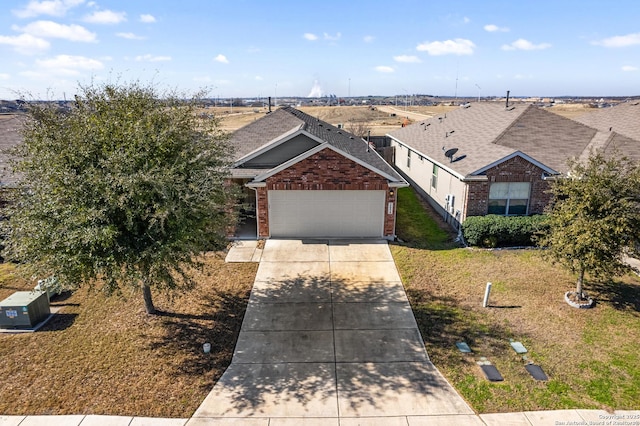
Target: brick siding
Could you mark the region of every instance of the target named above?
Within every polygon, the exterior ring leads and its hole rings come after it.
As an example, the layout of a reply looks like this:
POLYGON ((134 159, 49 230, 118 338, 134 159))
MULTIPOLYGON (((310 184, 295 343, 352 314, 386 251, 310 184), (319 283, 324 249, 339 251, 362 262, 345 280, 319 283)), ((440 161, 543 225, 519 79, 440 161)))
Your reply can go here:
POLYGON ((549 188, 549 182, 542 179, 543 170, 534 164, 520 157, 517 156, 490 169, 486 173, 488 181, 472 181, 468 182, 468 188, 466 204, 467 206, 466 217, 473 216, 486 215, 488 211, 488 204, 490 184, 494 182, 530 182, 529 214, 539 214, 544 212, 544 209, 550 201, 550 194, 546 193, 549 188))
POLYGON ((268 190, 386 190, 386 201, 384 206, 380 206, 384 211, 385 216, 384 229, 384 236, 394 236, 396 206, 395 193, 391 196, 386 178, 327 148, 266 179, 266 187, 258 188, 257 210, 258 220, 258 233, 261 238, 269 238, 268 197, 268 190), (387 204, 393 202, 393 214, 387 214, 387 204))

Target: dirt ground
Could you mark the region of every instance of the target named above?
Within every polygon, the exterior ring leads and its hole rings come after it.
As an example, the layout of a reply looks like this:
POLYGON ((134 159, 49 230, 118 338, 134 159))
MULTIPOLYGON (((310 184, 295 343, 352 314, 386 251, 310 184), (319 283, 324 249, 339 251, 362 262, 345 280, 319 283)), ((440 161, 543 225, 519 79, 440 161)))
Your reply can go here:
MULTIPOLYGON (((342 124, 349 132, 351 123, 364 122, 370 127, 372 136, 382 136, 402 126, 403 122, 413 123, 416 119, 428 118, 459 108, 454 106, 442 106, 413 106, 409 108, 389 106, 335 106, 329 107, 325 106, 299 107, 298 109, 308 114, 335 125, 342 124)), ((267 108, 235 107, 231 111, 230 107, 213 107, 205 110, 220 118, 222 130, 232 132, 262 117, 267 112, 267 108)), ((560 104, 547 109, 564 117, 572 118, 591 111, 585 104, 560 104)))

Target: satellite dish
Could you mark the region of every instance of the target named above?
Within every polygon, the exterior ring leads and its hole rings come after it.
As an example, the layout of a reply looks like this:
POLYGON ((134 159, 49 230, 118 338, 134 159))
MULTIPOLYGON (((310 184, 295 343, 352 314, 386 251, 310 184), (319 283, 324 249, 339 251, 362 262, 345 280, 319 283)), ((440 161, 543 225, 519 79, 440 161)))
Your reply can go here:
POLYGON ((458 148, 452 148, 450 149, 449 149, 444 153, 445 157, 449 158, 451 161, 453 157, 458 151, 458 148))

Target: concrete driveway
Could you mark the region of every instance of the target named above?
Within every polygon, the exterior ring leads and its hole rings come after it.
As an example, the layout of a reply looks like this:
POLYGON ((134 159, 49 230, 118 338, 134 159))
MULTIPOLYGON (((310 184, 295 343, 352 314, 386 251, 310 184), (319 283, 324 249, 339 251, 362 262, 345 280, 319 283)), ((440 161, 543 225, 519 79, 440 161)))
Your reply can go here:
POLYGON ((386 241, 268 240, 265 245, 232 363, 190 420, 187 425, 239 423, 260 425, 299 424, 325 424, 346 425, 357 424, 414 425, 430 423, 482 424, 470 408, 430 362, 386 241))

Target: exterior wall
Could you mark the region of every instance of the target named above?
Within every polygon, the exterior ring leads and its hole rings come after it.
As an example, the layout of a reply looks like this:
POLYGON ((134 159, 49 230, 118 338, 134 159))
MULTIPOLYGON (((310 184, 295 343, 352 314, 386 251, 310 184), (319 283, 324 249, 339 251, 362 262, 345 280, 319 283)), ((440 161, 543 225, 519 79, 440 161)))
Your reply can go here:
POLYGON ((551 198, 550 194, 546 193, 550 186, 549 182, 542 179, 544 171, 539 167, 520 157, 515 157, 488 170, 486 173, 487 180, 480 182, 474 181, 468 182, 467 211, 466 216, 473 216, 486 215, 488 210, 488 203, 490 184, 494 182, 530 182, 531 186, 530 191, 528 214, 539 214, 543 213, 551 198))
POLYGON ((386 190, 386 201, 384 206, 379 207, 385 211, 384 230, 384 237, 394 237, 395 231, 396 199, 395 191, 390 191, 387 179, 374 172, 327 148, 266 179, 266 187, 257 188, 257 200, 258 234, 261 239, 270 237, 268 213, 268 190, 386 190), (392 204, 391 213, 387 210, 390 202, 392 204))
POLYGON ((309 150, 318 145, 318 142, 304 135, 298 135, 293 138, 267 151, 243 164, 243 167, 248 168, 273 168, 309 150))
POLYGON ((464 216, 465 184, 459 177, 452 174, 445 169, 438 167, 438 176, 435 189, 432 185, 433 166, 434 162, 425 157, 421 159, 418 153, 412 150, 410 166, 407 166, 407 153, 409 148, 401 145, 393 139, 390 144, 395 150, 395 167, 412 185, 443 217, 449 223, 455 228, 462 222, 464 216), (454 199, 453 207, 446 201, 447 195, 453 195, 454 199))
POLYGON ((478 176, 477 180, 464 180, 440 167, 438 171, 438 178, 436 186, 432 187, 433 162, 427 158, 420 159, 419 154, 412 150, 410 166, 407 166, 407 153, 409 148, 400 144, 393 139, 390 144, 394 149, 394 166, 411 184, 443 217, 450 224, 455 228, 469 216, 487 215, 490 184, 494 182, 530 182, 531 186, 528 210, 528 214, 538 214, 543 213, 545 208, 550 201, 550 195, 545 192, 549 189, 549 182, 542 179, 544 171, 534 164, 518 156, 504 162, 487 171, 485 176, 478 176), (451 209, 446 201, 447 195, 454 195, 454 205, 451 209))

